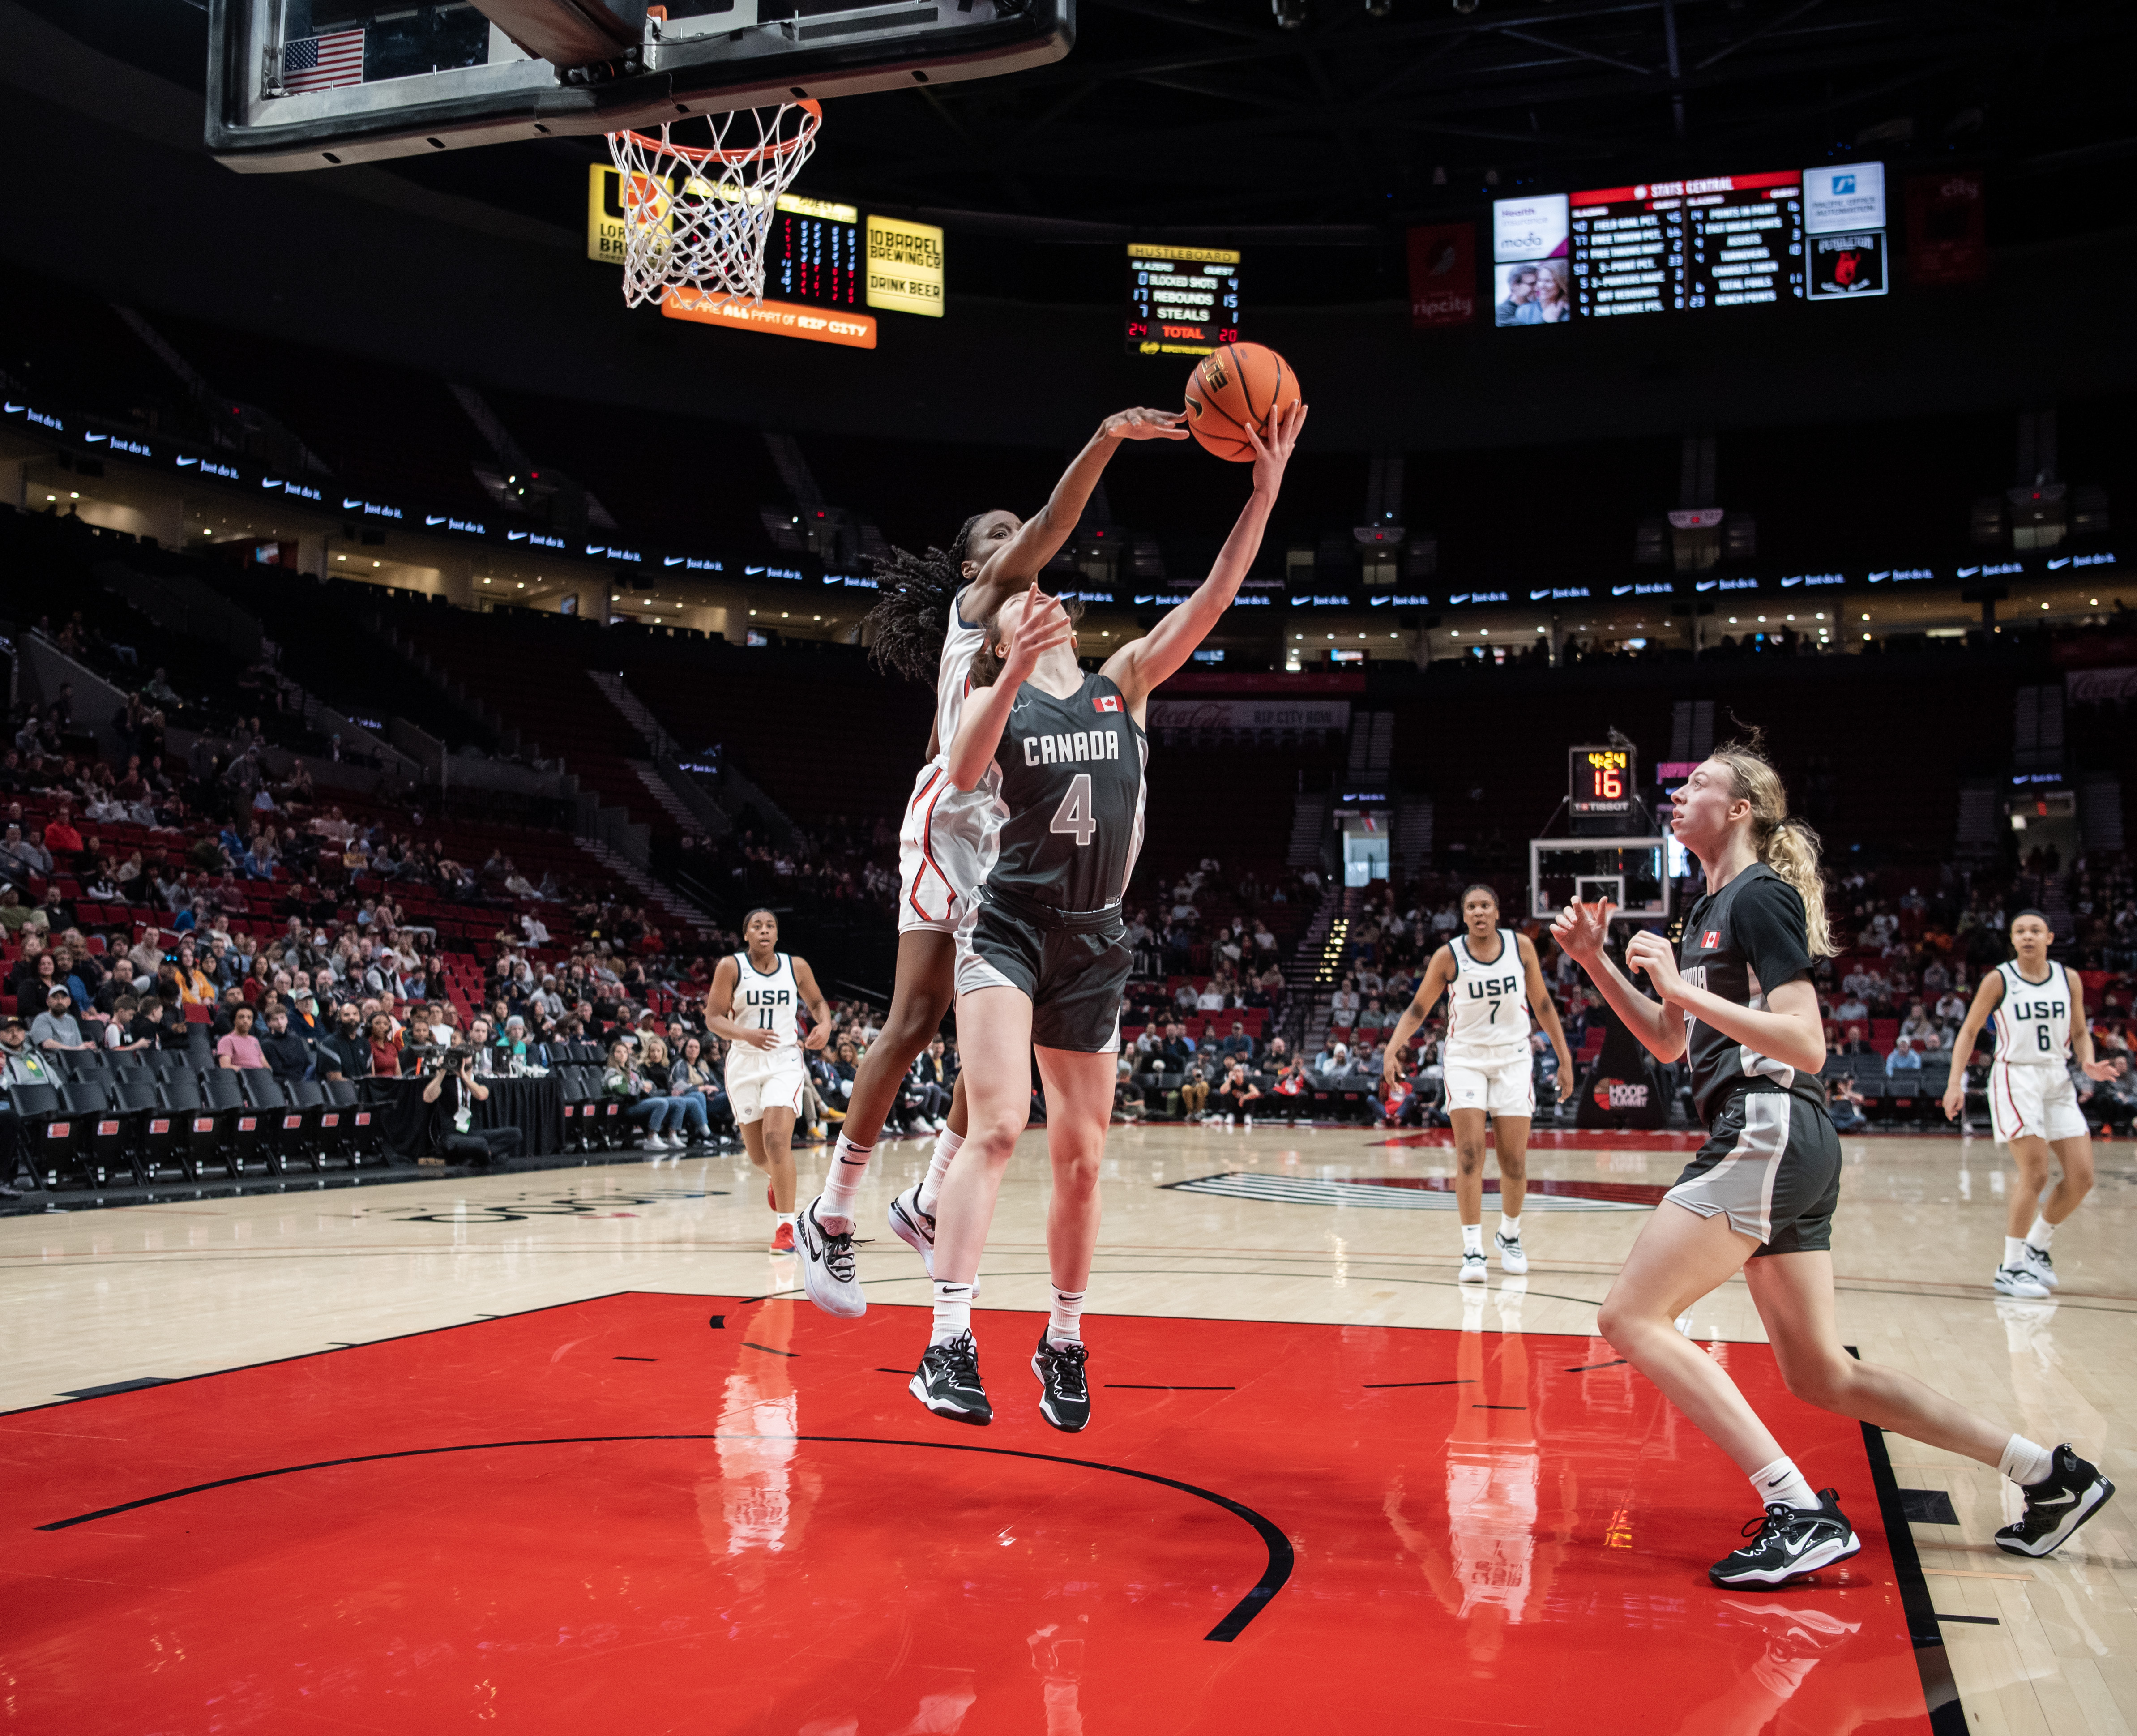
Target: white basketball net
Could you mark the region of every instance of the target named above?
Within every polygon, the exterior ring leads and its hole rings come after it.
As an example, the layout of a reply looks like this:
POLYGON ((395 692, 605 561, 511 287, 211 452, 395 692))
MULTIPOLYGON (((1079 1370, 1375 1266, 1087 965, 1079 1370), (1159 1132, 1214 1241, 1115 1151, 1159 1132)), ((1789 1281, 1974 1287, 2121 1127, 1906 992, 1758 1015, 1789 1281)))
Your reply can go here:
POLYGON ((620 177, 625 219, 624 292, 629 305, 663 299, 671 290, 714 304, 762 298, 765 251, 779 195, 791 184, 813 150, 822 110, 815 101, 806 100, 768 109, 743 109, 705 116, 713 136, 710 148, 672 142, 669 125, 660 126, 657 137, 630 130, 606 135, 620 177))

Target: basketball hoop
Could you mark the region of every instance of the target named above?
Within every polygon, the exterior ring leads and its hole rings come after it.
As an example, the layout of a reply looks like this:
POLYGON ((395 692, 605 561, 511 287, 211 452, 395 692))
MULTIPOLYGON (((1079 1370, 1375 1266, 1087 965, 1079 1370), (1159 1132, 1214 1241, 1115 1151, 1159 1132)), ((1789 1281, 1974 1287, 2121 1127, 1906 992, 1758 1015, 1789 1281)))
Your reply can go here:
POLYGON ((619 175, 625 219, 624 291, 628 305, 662 299, 673 289, 721 302, 762 299, 765 252, 778 196, 790 186, 812 151, 823 114, 816 100, 806 99, 768 110, 752 109, 704 116, 713 137, 709 148, 673 142, 670 125, 663 124, 657 137, 627 129, 606 135, 619 175))

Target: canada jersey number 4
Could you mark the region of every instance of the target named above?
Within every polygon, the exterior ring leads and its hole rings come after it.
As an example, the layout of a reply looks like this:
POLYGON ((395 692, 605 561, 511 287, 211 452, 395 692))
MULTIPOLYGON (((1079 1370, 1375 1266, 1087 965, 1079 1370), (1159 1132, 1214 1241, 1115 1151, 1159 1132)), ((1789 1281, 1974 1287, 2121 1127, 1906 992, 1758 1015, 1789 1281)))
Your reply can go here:
POLYGON ((1067 792, 1049 823, 1049 832, 1073 835, 1078 849, 1088 847, 1098 825, 1093 809, 1092 778, 1088 773, 1078 773, 1073 777, 1067 792))

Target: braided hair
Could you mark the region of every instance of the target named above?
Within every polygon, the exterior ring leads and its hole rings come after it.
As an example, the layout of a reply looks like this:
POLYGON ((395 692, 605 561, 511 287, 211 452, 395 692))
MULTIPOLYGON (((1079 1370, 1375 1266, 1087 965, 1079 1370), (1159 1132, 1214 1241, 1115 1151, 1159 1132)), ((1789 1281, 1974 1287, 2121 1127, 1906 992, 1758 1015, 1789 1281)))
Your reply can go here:
POLYGON ((882 589, 863 624, 869 631, 870 659, 879 669, 932 686, 938 673, 949 610, 962 586, 962 565, 983 513, 971 516, 961 526, 948 550, 931 547, 922 557, 897 548, 872 563, 882 589))

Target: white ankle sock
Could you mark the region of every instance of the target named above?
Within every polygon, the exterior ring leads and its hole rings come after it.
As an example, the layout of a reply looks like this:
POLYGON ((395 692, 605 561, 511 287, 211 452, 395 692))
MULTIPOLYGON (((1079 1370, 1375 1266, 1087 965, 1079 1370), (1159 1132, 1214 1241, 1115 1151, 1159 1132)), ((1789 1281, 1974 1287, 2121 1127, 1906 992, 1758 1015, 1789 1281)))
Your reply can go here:
POLYGON ((1498 1233, 1510 1241, 1518 1241, 1520 1235, 1520 1221, 1518 1216, 1508 1216, 1502 1212, 1498 1233))
POLYGON ((795 1223, 798 1216, 798 1211, 788 1211, 775 1213, 776 1221, 790 1227, 795 1223))
POLYGON ((974 1285, 937 1281, 933 1283, 933 1325, 930 1346, 948 1343, 970 1331, 974 1285))
POLYGON ((1474 1225, 1466 1224, 1460 1226, 1464 1253, 1482 1253, 1482 1223, 1474 1225))
POLYGON ((1799 1510, 1815 1510, 1822 1505, 1790 1457, 1784 1456, 1750 1474, 1750 1481, 1762 1504, 1769 1505, 1779 1503, 1799 1510))
POLYGON ((922 1211, 932 1216, 935 1213, 942 1182, 957 1151, 964 1142, 964 1136, 946 1129, 937 1139, 927 1174, 921 1183, 918 1202, 922 1211))
POLYGON ((2026 1244, 2024 1238, 2007 1236, 2003 1238, 2004 1250, 2003 1264, 2007 1267, 2017 1267, 2025 1263, 2024 1250, 2026 1244))
POLYGON ((837 1140, 818 1211, 819 1221, 843 1230, 850 1230, 854 1223, 855 1198, 872 1155, 872 1147, 854 1145, 842 1133, 837 1140))
POLYGON ((2014 1432, 2006 1445, 1998 1463, 1999 1472, 2022 1486, 2033 1486, 2043 1481, 2050 1475, 2053 1464, 2052 1452, 2014 1432))
POLYGON ((2045 1252, 2049 1248, 2056 1227, 2047 1223, 2043 1217, 2037 1215, 2023 1240, 2035 1249, 2045 1252))
POLYGON ((1047 1335, 1050 1342, 1062 1344, 1080 1341, 1080 1317, 1087 1292, 1066 1291, 1056 1285, 1053 1289, 1047 1335))

